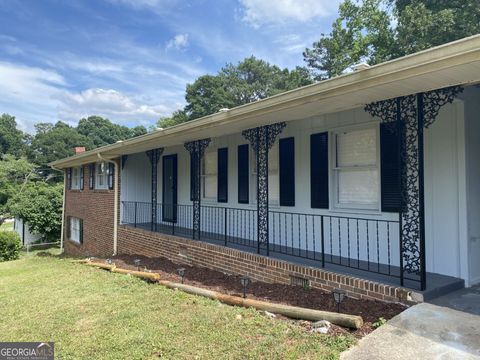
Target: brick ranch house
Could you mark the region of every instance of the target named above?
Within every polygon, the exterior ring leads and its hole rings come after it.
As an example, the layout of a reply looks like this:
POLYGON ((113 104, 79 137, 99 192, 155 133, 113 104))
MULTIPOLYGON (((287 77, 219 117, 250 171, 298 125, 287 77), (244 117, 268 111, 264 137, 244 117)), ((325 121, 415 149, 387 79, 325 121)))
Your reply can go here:
POLYGON ((480 36, 474 36, 374 66, 359 66, 350 73, 233 109, 223 109, 212 115, 56 161, 49 165, 65 172, 64 225, 62 231, 62 243, 67 254, 87 256, 109 256, 117 254, 139 254, 153 257, 164 256, 177 262, 199 265, 230 273, 245 274, 256 280, 285 283, 309 281, 312 286, 330 290, 337 287, 345 289, 350 296, 395 301, 421 301, 445 292, 480 282, 480 74, 480 36))

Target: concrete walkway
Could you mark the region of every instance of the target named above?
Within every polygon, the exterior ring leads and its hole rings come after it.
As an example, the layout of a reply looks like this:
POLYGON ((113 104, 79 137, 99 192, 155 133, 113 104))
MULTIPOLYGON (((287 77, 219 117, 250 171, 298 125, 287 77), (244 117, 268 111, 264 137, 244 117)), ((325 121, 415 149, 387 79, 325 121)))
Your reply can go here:
POLYGON ((367 360, 428 359, 480 359, 480 316, 475 315, 431 304, 422 303, 408 309, 392 319, 387 323, 364 338, 354 347, 341 355, 341 360, 367 360))
POLYGON ((476 286, 462 289, 437 298, 427 302, 437 305, 448 307, 452 309, 470 313, 473 314, 480 315, 480 285, 476 286))

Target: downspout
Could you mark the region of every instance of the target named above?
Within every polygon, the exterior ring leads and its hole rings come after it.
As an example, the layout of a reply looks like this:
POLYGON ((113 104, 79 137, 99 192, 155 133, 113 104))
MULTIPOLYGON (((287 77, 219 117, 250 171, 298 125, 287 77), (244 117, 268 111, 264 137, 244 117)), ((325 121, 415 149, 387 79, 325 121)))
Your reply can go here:
POLYGON ((62 254, 64 250, 64 230, 65 214, 66 194, 67 181, 66 178, 67 178, 64 170, 51 166, 51 168, 55 170, 63 173, 64 177, 63 197, 62 204, 62 216, 61 227, 60 248, 62 254))
POLYGON ((119 171, 117 162, 107 159, 103 158, 101 154, 97 153, 98 158, 103 161, 109 163, 114 164, 114 217, 113 240, 113 256, 117 255, 118 233, 118 187, 119 171))

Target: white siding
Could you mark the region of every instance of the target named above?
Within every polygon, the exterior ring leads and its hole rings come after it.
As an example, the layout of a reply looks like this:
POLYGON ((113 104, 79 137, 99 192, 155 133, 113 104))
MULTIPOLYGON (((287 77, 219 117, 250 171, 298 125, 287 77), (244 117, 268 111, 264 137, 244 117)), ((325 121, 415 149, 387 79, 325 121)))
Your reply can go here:
MULTIPOLYGON (((480 89, 477 87, 472 87, 465 93, 466 101, 465 111, 466 123, 465 127, 466 141, 466 149, 467 175, 466 179, 467 193, 467 209, 466 213, 468 221, 468 244, 467 251, 470 279, 469 286, 480 282, 480 89)), ((465 263, 466 258, 461 260, 465 263)))

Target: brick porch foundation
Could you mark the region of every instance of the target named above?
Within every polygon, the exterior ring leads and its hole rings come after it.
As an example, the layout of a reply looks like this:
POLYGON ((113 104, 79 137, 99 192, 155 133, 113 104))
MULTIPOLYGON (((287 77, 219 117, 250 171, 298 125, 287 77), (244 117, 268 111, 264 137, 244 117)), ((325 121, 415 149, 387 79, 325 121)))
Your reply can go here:
POLYGON ((349 297, 355 298, 381 300, 391 302, 411 303, 412 299, 411 290, 366 280, 352 276, 344 275, 320 269, 296 264, 234 249, 164 234, 151 232, 146 230, 120 225, 118 233, 118 254, 141 255, 152 257, 165 257, 177 263, 204 267, 232 274, 246 275, 255 280, 270 283, 290 284, 294 281, 306 279, 312 287, 330 291, 335 288, 344 289, 349 297))

